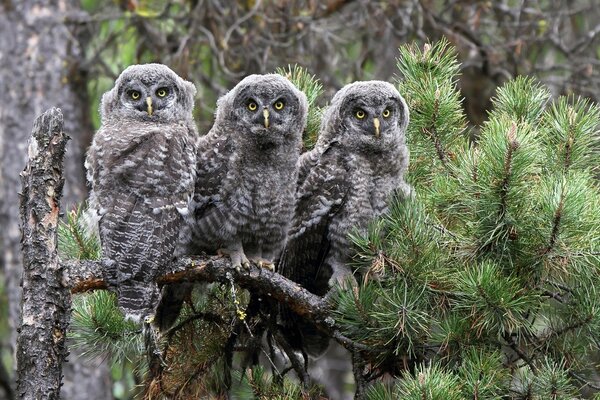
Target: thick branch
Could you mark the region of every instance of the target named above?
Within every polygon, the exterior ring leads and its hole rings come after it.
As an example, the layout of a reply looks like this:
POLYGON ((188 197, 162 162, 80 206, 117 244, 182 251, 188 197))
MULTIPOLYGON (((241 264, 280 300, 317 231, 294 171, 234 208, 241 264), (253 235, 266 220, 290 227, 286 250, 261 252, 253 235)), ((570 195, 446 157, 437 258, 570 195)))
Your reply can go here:
MULTIPOLYGON (((218 257, 183 257, 172 264, 173 272, 159 278, 157 282, 161 285, 183 282, 201 281, 206 282, 219 282, 228 283, 231 279, 239 285, 249 290, 272 298, 287 305, 295 312, 327 330, 331 329, 332 321, 327 318, 329 309, 326 300, 310 292, 279 274, 265 269, 253 266, 248 270, 236 270, 228 258, 218 257)), ((106 284, 102 279, 101 262, 91 261, 70 261, 62 263, 65 267, 65 280, 73 293, 79 293, 96 289, 106 289, 106 284)))
POLYGON ((22 193, 20 205, 20 214, 22 222, 22 248, 24 265, 21 321, 16 350, 17 366, 17 398, 22 399, 59 399, 62 374, 62 363, 68 354, 65 342, 70 313, 71 298, 68 287, 62 285, 63 272, 57 256, 57 230, 60 212, 59 202, 64 182, 62 174, 65 149, 68 138, 63 132, 63 115, 59 109, 53 107, 35 120, 32 135, 29 144, 29 161, 21 175, 22 185, 22 193))

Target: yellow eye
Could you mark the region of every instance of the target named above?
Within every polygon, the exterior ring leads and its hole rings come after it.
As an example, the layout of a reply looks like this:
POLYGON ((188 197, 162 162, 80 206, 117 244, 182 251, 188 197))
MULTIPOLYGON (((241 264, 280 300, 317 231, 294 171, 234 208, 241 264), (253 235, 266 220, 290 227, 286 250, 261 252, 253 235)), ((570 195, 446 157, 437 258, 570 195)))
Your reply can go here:
POLYGON ((282 101, 278 101, 274 104, 274 108, 277 110, 282 110, 284 107, 284 103, 282 101))
POLYGON ((248 103, 248 106, 247 106, 250 111, 255 111, 257 108, 258 107, 256 103, 252 101, 253 102, 248 103))
POLYGON ((167 94, 167 90, 163 88, 161 88, 157 90, 156 93, 158 97, 165 97, 167 94))
POLYGON ((365 117, 365 113, 364 111, 359 109, 355 112, 355 116, 359 119, 363 119, 365 117))
POLYGON ((382 115, 384 118, 388 118, 389 117, 391 113, 389 109, 386 108, 383 112, 382 115))
POLYGON ((131 98, 135 100, 139 99, 140 97, 140 92, 134 90, 133 89, 130 93, 131 98))

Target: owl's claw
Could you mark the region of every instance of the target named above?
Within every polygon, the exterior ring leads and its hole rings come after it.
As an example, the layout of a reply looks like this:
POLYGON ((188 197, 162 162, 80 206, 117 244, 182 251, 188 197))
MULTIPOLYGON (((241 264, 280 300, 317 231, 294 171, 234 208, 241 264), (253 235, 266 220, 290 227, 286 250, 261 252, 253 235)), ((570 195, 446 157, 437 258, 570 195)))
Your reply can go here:
POLYGON ((235 250, 223 248, 216 251, 220 255, 227 255, 231 258, 231 262, 235 269, 240 272, 242 267, 247 271, 250 267, 250 262, 244 253, 242 249, 235 249, 235 250))
POLYGON ((273 262, 273 261, 267 259, 261 258, 255 258, 257 259, 252 259, 257 265, 259 268, 263 268, 266 269, 270 271, 274 271, 275 270, 275 266, 273 262))

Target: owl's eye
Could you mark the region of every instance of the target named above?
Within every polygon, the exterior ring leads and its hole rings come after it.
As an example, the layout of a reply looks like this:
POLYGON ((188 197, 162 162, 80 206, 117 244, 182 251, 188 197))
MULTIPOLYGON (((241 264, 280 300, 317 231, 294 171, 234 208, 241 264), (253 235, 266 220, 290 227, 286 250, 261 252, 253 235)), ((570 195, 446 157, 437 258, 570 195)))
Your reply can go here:
POLYGON ((166 96, 167 94, 168 93, 166 88, 160 88, 156 91, 156 95, 161 98, 166 96))
POLYGON ((390 110, 386 108, 383 112, 382 115, 384 118, 388 118, 391 114, 391 111, 390 110))
POLYGON ((356 118, 360 119, 364 119, 366 114, 365 113, 363 110, 359 109, 360 110, 356 110, 355 113, 356 118))
POLYGON ((130 97, 134 100, 135 100, 139 99, 141 95, 139 91, 133 90, 129 92, 130 97))
POLYGON ((284 108, 284 104, 283 101, 278 101, 274 103, 274 108, 277 110, 282 110, 284 108))
POLYGON ((247 106, 250 111, 255 111, 258 107, 257 103, 253 101, 249 102, 247 106))

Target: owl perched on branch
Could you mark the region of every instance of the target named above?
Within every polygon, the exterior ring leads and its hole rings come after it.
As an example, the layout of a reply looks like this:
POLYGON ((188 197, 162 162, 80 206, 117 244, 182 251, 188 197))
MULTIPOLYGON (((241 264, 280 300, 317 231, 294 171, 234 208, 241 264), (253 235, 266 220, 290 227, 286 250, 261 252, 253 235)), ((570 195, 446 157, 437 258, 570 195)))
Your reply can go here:
POLYGON ((182 214, 187 211, 187 203, 193 192, 195 176, 197 131, 191 118, 196 90, 193 84, 184 80, 166 66, 159 64, 131 65, 121 73, 112 89, 103 95, 101 106, 101 127, 95 135, 86 160, 87 175, 91 188, 89 203, 91 211, 97 216, 105 268, 104 277, 109 287, 116 291, 119 307, 128 318, 136 320, 153 318, 159 298, 159 289, 154 280, 167 271, 174 254, 180 229, 184 222, 182 214))
MULTIPOLYGON (((279 272, 317 295, 325 296, 334 283, 343 283, 352 274, 348 266, 351 256, 352 244, 348 235, 354 228, 364 232, 370 221, 386 212, 388 200, 392 194, 409 195, 411 189, 403 178, 408 165, 409 153, 405 143, 405 134, 409 118, 409 110, 403 98, 391 84, 379 81, 350 83, 335 94, 330 105, 323 115, 319 138, 313 150, 303 154, 299 161, 299 172, 295 211, 286 246, 278 266, 279 272)), ((292 345, 314 355, 320 354, 327 348, 328 338, 283 307, 282 318, 292 345)))
POLYGON ((209 133, 200 139, 198 147, 196 187, 193 200, 190 205, 188 244, 193 252, 220 253, 230 255, 233 265, 247 267, 250 261, 271 269, 274 261, 282 249, 290 221, 293 214, 295 186, 297 175, 296 165, 302 145, 301 140, 306 123, 308 108, 306 96, 286 78, 277 74, 261 75, 250 75, 237 84, 232 90, 218 100, 215 122, 209 133))

